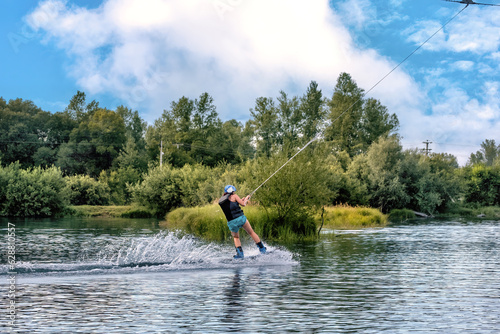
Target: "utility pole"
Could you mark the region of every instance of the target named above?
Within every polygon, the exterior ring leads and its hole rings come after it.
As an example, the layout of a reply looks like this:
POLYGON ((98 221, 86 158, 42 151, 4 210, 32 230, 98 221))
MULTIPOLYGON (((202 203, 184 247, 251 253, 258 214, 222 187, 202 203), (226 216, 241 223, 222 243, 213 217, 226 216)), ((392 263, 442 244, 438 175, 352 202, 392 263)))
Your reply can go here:
POLYGON ((432 144, 432 142, 431 142, 428 140, 422 143, 426 144, 426 148, 422 150, 424 151, 426 156, 428 156, 430 152, 432 149, 429 148, 429 144, 432 144))

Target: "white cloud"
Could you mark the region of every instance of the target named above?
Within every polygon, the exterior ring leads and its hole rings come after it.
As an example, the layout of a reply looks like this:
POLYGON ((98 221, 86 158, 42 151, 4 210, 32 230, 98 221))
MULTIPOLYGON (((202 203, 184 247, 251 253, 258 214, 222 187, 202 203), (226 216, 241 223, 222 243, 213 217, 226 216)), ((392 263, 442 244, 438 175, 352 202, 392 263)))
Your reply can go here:
POLYGON ((452 70, 465 71, 470 71, 474 69, 474 67, 475 63, 471 61, 467 61, 463 60, 465 61, 457 61, 451 64, 451 66, 450 66, 452 70))
POLYGON ((412 145, 416 143, 418 148, 422 139, 430 139, 434 145, 433 152, 444 152, 454 154, 458 159, 460 164, 464 165, 471 153, 479 150, 479 144, 486 139, 498 139, 500 124, 500 86, 498 82, 485 82, 483 86, 478 88, 482 93, 482 100, 470 97, 469 92, 457 87, 449 86, 432 107, 432 113, 428 115, 416 114, 412 117, 407 119, 403 127, 411 127, 421 130, 417 132, 407 129, 402 129, 404 133, 410 134, 404 138, 404 143, 412 145))
MULTIPOLYGON (((74 61, 70 71, 84 91, 96 94, 110 93, 142 111, 147 111, 146 119, 150 122, 158 117, 169 104, 183 95, 193 98, 206 91, 213 95, 222 118, 236 117, 240 119, 248 118, 248 110, 259 96, 277 96, 280 89, 299 87, 289 94, 303 94, 310 80, 318 81, 325 94, 330 96, 339 72, 349 72, 362 88, 370 87, 392 69, 394 63, 371 50, 359 50, 354 46, 349 32, 329 6, 327 1, 273 0, 232 1, 224 0, 169 1, 109 0, 94 10, 68 5, 65 1, 46 0, 27 18, 32 26, 45 32, 45 43, 53 43, 67 52, 74 61), (51 20, 39 20, 45 13, 50 13, 51 20)), ((413 100, 418 89, 411 78, 400 70, 392 74, 390 84, 381 84, 376 91, 377 97, 393 100, 395 105, 407 103, 406 99, 413 100)))
MULTIPOLYGON (((469 6, 434 37, 430 41, 424 45, 424 49, 436 51, 471 52, 479 54, 497 52, 500 46, 500 11, 488 7, 480 8, 477 6, 469 6)), ((425 20, 415 23, 414 26, 402 32, 407 36, 408 41, 412 42, 418 45, 422 43, 443 25, 447 20, 451 18, 453 13, 444 10, 442 21, 425 20)))
MULTIPOLYGON (((325 96, 331 96, 339 72, 349 72, 361 88, 368 90, 395 67, 396 63, 373 49, 361 49, 355 45, 352 33, 326 0, 309 1, 295 0, 108 0, 93 9, 78 7, 61 0, 45 0, 27 18, 28 23, 44 35, 44 43, 56 46, 68 53, 70 74, 87 93, 112 95, 139 111, 148 122, 152 123, 172 101, 184 96, 195 98, 205 91, 212 95, 222 119, 246 120, 257 96, 276 97, 281 89, 290 94, 303 94, 311 80, 317 81, 325 96)), ((404 140, 420 142, 426 139, 437 141, 452 139, 459 143, 482 142, 498 123, 498 101, 492 96, 499 91, 494 79, 484 84, 485 98, 478 100, 442 76, 445 67, 428 70, 429 78, 420 84, 400 67, 380 83, 369 95, 378 99, 399 117, 404 140), (444 93, 434 107, 426 94, 429 89, 441 89, 444 93)), ((437 34, 426 47, 432 50, 467 51, 476 53, 489 52, 489 59, 498 59, 500 40, 498 17, 491 12, 468 9, 452 23, 454 28, 437 34)), ((384 13, 367 0, 349 0, 344 3, 344 9, 353 8, 350 24, 365 28, 374 18, 380 27, 405 17, 395 10, 384 13)), ((462 61, 446 61, 439 64, 463 71, 477 70, 481 73, 494 73, 500 68, 472 61, 464 57, 462 61)), ((418 44, 437 30, 441 23, 426 20, 407 32, 408 40, 418 44)), ((385 6, 402 6, 402 1, 392 0, 385 6)))

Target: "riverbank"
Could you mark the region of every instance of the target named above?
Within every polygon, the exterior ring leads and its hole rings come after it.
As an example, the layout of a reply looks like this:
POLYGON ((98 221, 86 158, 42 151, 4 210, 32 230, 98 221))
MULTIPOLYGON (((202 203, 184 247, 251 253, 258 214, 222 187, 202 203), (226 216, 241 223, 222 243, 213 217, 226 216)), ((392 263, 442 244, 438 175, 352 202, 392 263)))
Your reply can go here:
POLYGON ((411 210, 405 209, 396 209, 391 211, 388 217, 390 222, 397 222, 406 220, 410 219, 421 218, 438 218, 442 219, 461 218, 465 218, 467 219, 472 218, 492 220, 496 220, 500 219, 500 207, 491 206, 487 207, 471 208, 464 207, 460 206, 456 206, 447 210, 447 211, 442 213, 438 213, 434 215, 422 213, 415 212, 411 210))
POLYGON ((146 208, 133 205, 121 206, 100 206, 83 205, 79 206, 70 206, 66 209, 65 216, 70 217, 102 217, 125 218, 152 218, 153 214, 148 210, 146 208))
MULTIPOLYGON (((216 241, 220 241, 232 238, 225 219, 220 207, 216 204, 206 206, 190 208, 179 208, 172 211, 166 215, 165 221, 161 222, 159 226, 171 229, 178 229, 190 234, 206 239, 216 241)), ((320 229, 354 229, 380 227, 386 226, 388 222, 387 215, 382 214, 379 210, 370 208, 342 206, 337 206, 333 207, 325 207, 323 211, 321 210, 313 216, 314 222, 316 226, 316 232, 320 229)), ((272 239, 286 241, 301 239, 315 238, 316 234, 304 236, 295 234, 286 226, 282 226, 278 227, 273 235, 269 235, 269 225, 277 224, 272 218, 276 216, 274 211, 257 206, 247 206, 244 211, 254 230, 257 234, 267 239, 272 239)), ((242 237, 247 237, 244 233, 242 237)))

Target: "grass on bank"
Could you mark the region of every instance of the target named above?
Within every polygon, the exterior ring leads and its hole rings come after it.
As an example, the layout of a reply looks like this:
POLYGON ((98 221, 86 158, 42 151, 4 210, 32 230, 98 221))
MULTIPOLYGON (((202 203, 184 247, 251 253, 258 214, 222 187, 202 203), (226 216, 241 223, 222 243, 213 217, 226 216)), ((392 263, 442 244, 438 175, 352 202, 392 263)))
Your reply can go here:
MULTIPOLYGON (((179 208, 169 212, 166 216, 166 220, 160 223, 160 227, 165 227, 169 229, 177 229, 202 238, 213 241, 221 241, 231 238, 231 234, 227 226, 227 222, 221 209, 217 204, 207 205, 207 206, 187 208, 179 208)), ((254 230, 257 234, 262 235, 262 226, 264 222, 256 207, 248 206, 244 210, 246 216, 251 223, 254 230)))
MULTIPOLYGON (((354 207, 343 205, 340 206, 326 207, 323 215, 324 223, 323 228, 338 229, 352 229, 367 228, 382 227, 387 225, 388 221, 387 215, 382 214, 378 209, 363 207, 354 207)), ((315 215, 315 220, 319 223, 317 223, 319 227, 321 224, 321 212, 315 215)))
MULTIPOLYGON (((167 214, 165 221, 160 223, 160 226, 171 229, 178 229, 190 234, 210 240, 219 241, 230 239, 231 235, 224 216, 220 208, 217 204, 207 205, 208 206, 189 208, 179 208, 174 210, 167 214)), ((387 216, 383 215, 379 210, 368 208, 341 206, 335 207, 326 207, 323 215, 324 221, 323 228, 342 229, 354 229, 385 226, 387 223, 387 216)), ((276 213, 258 206, 248 206, 244 208, 245 216, 249 219, 254 230, 258 235, 267 239, 286 241, 301 239, 316 238, 316 235, 304 236, 296 235, 288 227, 278 227, 274 235, 270 236, 268 232, 276 213)), ((313 216, 318 229, 321 224, 321 212, 313 216)), ((241 237, 246 238, 246 233, 242 232, 241 237)))
POLYGON ((66 216, 81 217, 102 217, 125 218, 149 218, 153 217, 152 213, 144 207, 140 207, 132 205, 124 206, 104 206, 82 205, 77 206, 70 206, 66 211, 66 216))

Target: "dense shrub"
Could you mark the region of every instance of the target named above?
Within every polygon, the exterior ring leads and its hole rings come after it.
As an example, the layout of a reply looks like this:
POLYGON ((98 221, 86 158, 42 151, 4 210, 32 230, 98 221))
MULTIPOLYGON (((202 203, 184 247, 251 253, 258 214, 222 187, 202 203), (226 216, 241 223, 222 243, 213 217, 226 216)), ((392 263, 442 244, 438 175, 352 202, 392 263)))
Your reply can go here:
POLYGON ((135 202, 146 207, 157 215, 161 217, 173 209, 183 206, 189 207, 206 205, 213 202, 221 196, 225 185, 230 183, 237 184, 237 173, 231 165, 222 164, 212 168, 204 166, 200 164, 194 165, 186 165, 181 168, 176 168, 169 165, 151 168, 147 174, 143 176, 143 181, 128 186, 128 190, 132 195, 135 202))
POLYGON ((106 183, 100 182, 87 175, 76 175, 72 176, 66 177, 66 187, 69 200, 71 205, 108 205, 110 201, 110 188, 106 183))
POLYGON ((0 167, 0 214, 4 216, 11 216, 32 217, 30 216, 44 217, 53 216, 62 213, 67 204, 65 191, 65 182, 60 168, 52 167, 44 169, 40 167, 21 169, 19 163, 13 163, 6 167, 0 167))
POLYGON ((500 166, 491 166, 477 165, 473 167, 464 168, 463 172, 463 176, 466 181, 465 200, 468 203, 472 205, 487 206, 491 206, 500 205, 500 166))
POLYGON ((164 166, 151 168, 142 181, 134 185, 129 185, 128 188, 132 195, 135 202, 146 207, 159 217, 163 216, 172 209, 178 207, 182 204, 182 197, 183 193, 182 184, 182 179, 180 173, 171 166, 165 165, 164 166))
MULTIPOLYGON (((221 209, 217 203, 205 206, 188 208, 178 208, 168 213, 165 222, 161 223, 162 226, 171 229, 181 230, 187 233, 209 240, 219 241, 228 240, 232 240, 230 231, 227 226, 227 222, 221 209)), ((316 226, 309 216, 307 226, 312 228, 312 232, 305 233, 294 230, 293 226, 289 226, 276 223, 277 214, 276 209, 266 209, 260 206, 251 205, 244 208, 244 212, 250 223, 254 231, 262 238, 266 240, 275 240, 288 241, 301 239, 307 236, 315 236, 316 226)), ((241 230, 240 237, 244 240, 252 242, 247 233, 241 230)))
POLYGON ((124 205, 129 204, 132 198, 132 195, 127 185, 131 184, 135 184, 141 180, 141 176, 139 171, 129 166, 124 168, 119 168, 115 170, 102 171, 99 176, 99 181, 108 185, 110 189, 110 202, 116 205, 124 205))

